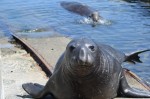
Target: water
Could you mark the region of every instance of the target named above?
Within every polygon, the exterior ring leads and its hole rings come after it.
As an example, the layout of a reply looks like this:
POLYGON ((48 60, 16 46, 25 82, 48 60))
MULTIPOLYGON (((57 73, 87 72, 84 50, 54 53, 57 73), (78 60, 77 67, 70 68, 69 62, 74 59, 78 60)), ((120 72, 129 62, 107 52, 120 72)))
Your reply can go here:
MULTIPOLYGON (((79 2, 86 4, 99 11, 101 16, 106 20, 111 22, 111 24, 99 24, 95 27, 93 27, 85 21, 86 19, 78 15, 69 12, 64 9, 60 6, 60 0, 22 0, 0 0, 0 36, 2 37, 8 35, 10 30, 16 33, 25 34, 27 35, 32 33, 33 30, 35 35, 49 35, 58 33, 72 37, 72 38, 84 36, 106 44, 108 44, 126 53, 130 53, 134 51, 150 48, 150 4, 141 2, 131 2, 119 0, 75 0, 79 2), (40 31, 35 29, 42 29, 45 31, 40 31)), ((130 64, 125 64, 125 67, 128 68, 143 78, 150 81, 150 51, 141 55, 141 58, 143 62, 142 64, 136 64, 135 66, 130 64)))

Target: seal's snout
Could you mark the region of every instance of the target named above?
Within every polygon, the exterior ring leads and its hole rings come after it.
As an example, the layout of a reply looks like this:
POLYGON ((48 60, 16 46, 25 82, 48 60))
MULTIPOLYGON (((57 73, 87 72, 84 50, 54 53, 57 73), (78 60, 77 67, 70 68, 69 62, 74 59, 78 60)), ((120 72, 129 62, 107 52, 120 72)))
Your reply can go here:
POLYGON ((92 18, 94 22, 98 22, 99 18, 98 17, 94 17, 92 18))
POLYGON ((91 46, 83 46, 79 48, 78 59, 78 63, 82 65, 91 65, 93 62, 92 56, 92 52, 96 51, 95 50, 93 45, 89 45, 91 46))
POLYGON ((85 63, 86 61, 87 56, 86 53, 87 55, 85 48, 81 48, 79 52, 79 59, 80 63, 85 63))
POLYGON ((69 57, 71 58, 66 58, 67 60, 65 61, 69 61, 69 64, 73 67, 82 67, 80 68, 87 67, 91 67, 95 65, 94 63, 95 59, 95 58, 97 55, 97 50, 98 48, 95 42, 89 39, 83 38, 79 39, 76 39, 71 41, 68 45, 66 49, 69 52, 65 54, 69 57))
POLYGON ((99 13, 98 12, 94 12, 94 14, 93 12, 91 16, 90 16, 94 22, 98 22, 100 18, 99 13))

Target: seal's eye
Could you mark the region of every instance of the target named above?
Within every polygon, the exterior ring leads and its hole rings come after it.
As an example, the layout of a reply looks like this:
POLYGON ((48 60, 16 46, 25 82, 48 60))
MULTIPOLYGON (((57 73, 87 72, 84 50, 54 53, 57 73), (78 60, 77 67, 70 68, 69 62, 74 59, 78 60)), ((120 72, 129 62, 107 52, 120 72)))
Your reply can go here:
POLYGON ((72 45, 69 47, 70 51, 72 51, 76 48, 74 47, 76 46, 72 45))
POLYGON ((92 45, 88 47, 90 48, 89 49, 92 51, 96 50, 94 49, 96 48, 92 45))

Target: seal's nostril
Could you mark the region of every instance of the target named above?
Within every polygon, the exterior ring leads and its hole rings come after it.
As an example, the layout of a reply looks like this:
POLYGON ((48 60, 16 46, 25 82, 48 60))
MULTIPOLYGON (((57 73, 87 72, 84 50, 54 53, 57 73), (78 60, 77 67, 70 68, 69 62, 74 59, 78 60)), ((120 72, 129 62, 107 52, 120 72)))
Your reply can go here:
POLYGON ((95 49, 93 45, 91 45, 90 47, 89 45, 89 49, 92 51, 96 50, 95 49))
POLYGON ((72 51, 76 48, 74 47, 76 46, 72 45, 69 47, 70 51, 72 51))

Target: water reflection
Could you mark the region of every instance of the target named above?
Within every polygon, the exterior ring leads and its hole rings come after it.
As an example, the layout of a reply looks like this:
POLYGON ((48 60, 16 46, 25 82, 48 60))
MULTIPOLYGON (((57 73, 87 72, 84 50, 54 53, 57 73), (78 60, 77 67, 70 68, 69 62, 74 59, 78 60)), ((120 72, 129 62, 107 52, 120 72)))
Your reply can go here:
POLYGON ((137 9, 139 9, 139 11, 141 11, 144 16, 150 16, 150 0, 123 0, 129 3, 133 3, 132 4, 134 3, 138 5, 139 6, 131 5, 132 6, 137 9))
MULTIPOLYGON (((125 1, 131 4, 128 4, 132 7, 134 8, 132 9, 138 9, 138 12, 136 13, 139 13, 139 17, 141 17, 141 15, 145 17, 144 18, 150 19, 150 0, 123 0, 125 1)), ((146 22, 148 23, 142 24, 148 27, 150 26, 150 22, 146 22)), ((143 17, 142 16, 142 18, 143 18, 143 17)), ((141 18, 141 20, 142 20, 142 19, 141 18)))
POLYGON ((141 2, 150 3, 150 0, 123 0, 130 3, 134 3, 141 2))

